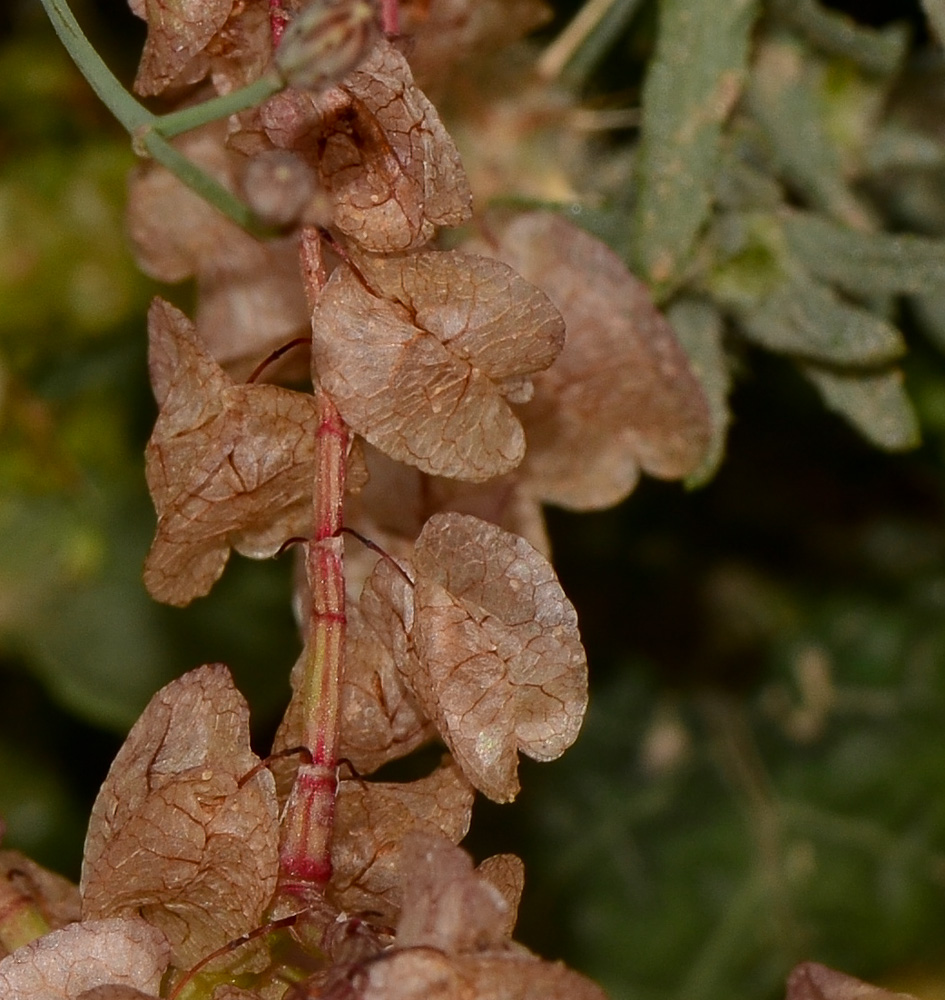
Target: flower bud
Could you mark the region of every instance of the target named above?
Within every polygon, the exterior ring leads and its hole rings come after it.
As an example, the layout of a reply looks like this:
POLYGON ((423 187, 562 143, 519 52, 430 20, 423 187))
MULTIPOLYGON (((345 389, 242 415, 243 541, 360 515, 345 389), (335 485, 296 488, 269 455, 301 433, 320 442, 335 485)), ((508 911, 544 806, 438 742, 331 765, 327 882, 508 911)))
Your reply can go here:
POLYGON ((328 88, 358 66, 374 45, 379 36, 377 11, 371 0, 313 0, 295 17, 286 30, 275 55, 275 65, 287 84, 298 89, 318 91, 328 88))

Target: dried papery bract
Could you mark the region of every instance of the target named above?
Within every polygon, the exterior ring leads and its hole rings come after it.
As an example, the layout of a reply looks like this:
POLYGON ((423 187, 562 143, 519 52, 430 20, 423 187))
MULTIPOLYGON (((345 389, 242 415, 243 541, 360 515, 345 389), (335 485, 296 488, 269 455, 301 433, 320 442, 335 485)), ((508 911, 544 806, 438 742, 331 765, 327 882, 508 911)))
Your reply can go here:
POLYGON ((433 737, 435 731, 432 725, 423 715, 396 669, 392 653, 384 641, 364 623, 359 609, 355 606, 348 611, 349 634, 341 704, 341 756, 349 760, 360 774, 369 774, 384 764, 403 756, 433 737))
POLYGON ((577 509, 604 508, 622 500, 634 487, 641 470, 662 478, 680 478, 698 468, 711 438, 710 416, 704 394, 667 320, 656 308, 645 285, 629 273, 618 256, 601 242, 558 216, 547 213, 528 213, 517 217, 499 231, 498 254, 545 291, 561 311, 567 325, 567 344, 552 368, 535 379, 535 397, 519 411, 526 430, 528 453, 521 471, 524 487, 543 501, 577 509))
POLYGON ((478 483, 428 475, 411 466, 395 461, 369 445, 364 448, 367 477, 366 483, 356 496, 348 497, 345 515, 350 525, 389 551, 398 552, 406 541, 412 544, 428 518, 435 513, 450 510, 479 517, 523 537, 546 555, 550 548, 540 504, 522 488, 516 471, 478 483))
POLYGON ((158 928, 136 917, 84 921, 57 930, 27 945, 0 961, 0 996, 8 1000, 77 1000, 86 991, 102 985, 113 984, 141 990, 148 996, 157 996, 161 978, 168 964, 170 950, 164 936, 158 928))
POLYGON ((144 993, 132 987, 112 984, 95 987, 80 994, 75 1000, 151 1000, 153 994, 144 993))
POLYGON ((174 966, 185 970, 208 953, 258 926, 275 889, 278 866, 278 808, 272 776, 263 769, 241 786, 240 779, 260 763, 249 747, 248 708, 222 664, 195 669, 159 691, 136 723, 115 760, 93 808, 85 850, 81 883, 84 919, 139 914, 164 932, 172 945, 174 966))
POLYGON ((490 882, 475 871, 470 856, 444 838, 414 831, 402 842, 401 863, 404 875, 403 898, 395 938, 399 947, 428 947, 447 953, 480 951, 501 945, 506 937, 504 930, 509 921, 509 905, 505 898, 490 882))
POLYGON ((80 899, 77 887, 68 880, 44 868, 16 850, 0 850, 0 958, 45 931, 60 928, 80 918, 80 899))
POLYGON ((291 90, 276 96, 261 108, 260 117, 269 139, 279 148, 291 149, 309 158, 332 205, 334 226, 367 250, 386 253, 418 248, 430 240, 438 226, 456 226, 470 219, 472 196, 455 147, 432 105, 414 84, 406 60, 388 43, 380 42, 357 70, 319 97, 291 90))
POLYGON ((145 18, 148 24, 148 35, 135 82, 135 91, 144 96, 159 94, 172 84, 191 83, 200 80, 208 68, 204 61, 193 62, 207 47, 226 22, 234 6, 234 0, 181 0, 171 4, 163 0, 131 0, 130 6, 135 13, 145 18))
POLYGON ((445 513, 430 518, 416 542, 414 557, 415 587, 412 608, 396 605, 407 597, 396 593, 384 579, 390 572, 379 562, 371 585, 389 600, 411 639, 398 666, 470 781, 494 801, 510 801, 518 793, 517 751, 543 762, 557 757, 576 739, 587 703, 587 669, 574 609, 565 596, 549 563, 523 539, 470 515, 445 513))
POLYGON ((480 872, 474 871, 470 857, 442 837, 415 832, 404 839, 401 853, 405 882, 403 905, 392 949, 348 970, 333 988, 314 994, 335 1000, 536 1000, 606 1000, 602 991, 590 981, 556 963, 546 963, 508 941, 505 929, 514 917, 505 898, 480 872))
POLYGON ((525 881, 524 862, 514 854, 498 854, 485 859, 476 869, 477 874, 487 881, 498 891, 505 901, 506 906, 504 912, 498 916, 498 922, 503 936, 511 937, 516 921, 525 881))
POLYGON ((405 868, 401 849, 405 836, 421 831, 451 845, 462 839, 468 831, 474 795, 472 787, 454 762, 447 758, 431 775, 411 782, 400 783, 351 780, 341 782, 337 807, 336 838, 332 855, 335 874, 331 888, 331 897, 338 906, 349 912, 370 911, 389 921, 395 919, 411 880, 410 872, 405 868))
POLYGON ((910 995, 892 991, 870 984, 852 976, 815 962, 805 962, 795 967, 788 976, 786 1000, 915 1000, 910 995))
POLYGON ((563 345, 563 323, 546 296, 501 263, 462 252, 430 252, 361 262, 369 288, 346 266, 335 270, 313 313, 313 357, 319 379, 348 424, 382 452, 430 474, 481 482, 514 468, 524 456, 524 434, 506 396, 527 391, 524 380, 550 364, 563 345))
MULTIPOLYGON (((395 666, 393 655, 383 638, 365 624, 359 606, 349 604, 346 610, 347 627, 344 676, 340 701, 340 732, 339 755, 360 775, 368 775, 387 763, 404 756, 435 736, 435 728, 421 713, 412 694, 405 685, 395 666)), ((273 751, 277 753, 300 745, 302 730, 300 692, 301 671, 306 657, 304 651, 293 668, 291 678, 293 695, 274 740, 273 751)), ((286 794, 297 769, 298 761, 290 758, 275 761, 272 768, 281 794, 286 794)))
MULTIPOLYGON (((260 242, 247 234, 160 165, 152 162, 137 168, 130 179, 128 203, 128 228, 138 266, 152 277, 173 284, 195 275, 197 284, 196 328, 201 345, 229 372, 245 376, 268 352, 307 330, 310 316, 300 283, 296 240, 288 237, 260 242)), ((226 127, 221 121, 187 133, 174 142, 179 150, 227 188, 238 190, 266 216, 277 222, 291 221, 318 206, 314 195, 305 201, 314 183, 312 169, 292 153, 270 151, 270 155, 248 159, 225 149, 226 127), (267 173, 271 179, 273 155, 289 161, 296 181, 291 192, 280 191, 278 184, 269 183, 265 192, 258 190, 267 173)))
POLYGON ((314 452, 318 416, 316 403, 310 396, 271 385, 237 385, 197 344, 192 325, 178 310, 158 298, 148 314, 151 339, 150 365, 154 390, 161 408, 146 454, 148 484, 158 515, 156 536, 145 565, 144 582, 154 598, 180 606, 207 592, 222 572, 231 548, 258 559, 276 554, 287 539, 308 531, 315 471, 314 452))

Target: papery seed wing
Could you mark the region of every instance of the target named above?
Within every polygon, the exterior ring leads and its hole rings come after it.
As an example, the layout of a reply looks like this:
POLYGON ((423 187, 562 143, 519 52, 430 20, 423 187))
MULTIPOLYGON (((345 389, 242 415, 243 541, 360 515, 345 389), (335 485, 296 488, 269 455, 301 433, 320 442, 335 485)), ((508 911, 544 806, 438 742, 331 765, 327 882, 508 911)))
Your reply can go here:
POLYGON ((561 346, 564 327, 546 297, 506 267, 480 257, 452 252, 427 252, 369 265, 366 278, 375 286, 369 289, 347 268, 337 269, 317 302, 313 316, 313 357, 321 384, 332 397, 346 422, 378 449, 429 474, 480 482, 513 469, 524 455, 524 433, 506 398, 507 382, 547 367, 561 346))
POLYGON ((146 475, 158 517, 157 532, 145 565, 144 582, 154 598, 180 606, 207 592, 222 572, 231 548, 256 559, 274 555, 288 538, 307 531, 315 474, 314 456, 317 407, 313 397, 272 385, 236 385, 197 344, 192 325, 170 304, 156 299, 149 314, 152 376, 162 407, 146 450, 146 475))
POLYGON ((408 681, 468 777, 480 790, 497 801, 511 800, 517 792, 517 749, 540 761, 558 757, 576 739, 587 703, 586 657, 580 641, 575 610, 566 598, 549 563, 522 538, 468 515, 448 513, 432 516, 417 539, 414 556, 416 621, 412 634, 421 669, 408 681))
POLYGON ((122 746, 97 797, 87 836, 81 883, 84 919, 143 914, 171 940, 174 965, 182 969, 258 924, 275 888, 278 863, 278 809, 272 777, 265 769, 241 786, 239 780, 259 763, 249 746, 248 708, 222 664, 202 667, 169 684, 155 695, 122 746))

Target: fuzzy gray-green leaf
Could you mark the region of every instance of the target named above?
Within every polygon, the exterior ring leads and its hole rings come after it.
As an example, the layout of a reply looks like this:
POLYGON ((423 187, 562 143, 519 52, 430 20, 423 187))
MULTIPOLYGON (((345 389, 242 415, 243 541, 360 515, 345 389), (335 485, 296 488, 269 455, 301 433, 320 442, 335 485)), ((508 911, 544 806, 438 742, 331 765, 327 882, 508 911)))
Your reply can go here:
POLYGON ((822 51, 851 60, 869 72, 881 75, 890 75, 899 68, 908 48, 910 32, 905 22, 895 22, 881 29, 875 29, 858 23, 850 16, 824 7, 815 0, 775 0, 772 6, 775 11, 822 51))
POLYGON ((819 391, 826 407, 842 416, 874 445, 890 451, 904 451, 916 446, 921 442, 917 416, 904 388, 902 372, 897 368, 868 373, 845 372, 814 365, 803 365, 800 369, 819 391))
POLYGON ((799 273, 754 307, 736 311, 742 331, 752 341, 775 352, 792 354, 831 364, 862 366, 882 365, 904 354, 905 346, 901 333, 889 323, 865 309, 846 303, 831 288, 799 273))
POLYGON ((655 286, 666 288, 679 281, 698 233, 708 218, 719 158, 719 140, 723 123, 741 93, 746 71, 750 33, 760 4, 753 0, 730 0, 722 5, 713 0, 662 0, 657 48, 644 88, 642 137, 638 172, 639 196, 635 223, 635 258, 639 274, 655 286))
POLYGON ((778 171, 789 184, 811 204, 850 224, 865 226, 872 220, 868 210, 846 184, 851 160, 859 156, 878 109, 879 90, 858 76, 850 64, 833 64, 814 57, 800 41, 785 33, 770 38, 759 47, 746 96, 748 108, 767 134, 778 171))
POLYGON ((667 312, 667 317, 688 357, 694 373, 701 383, 709 407, 711 432, 711 440, 701 465, 686 478, 686 485, 692 488, 702 485, 713 477, 724 456, 726 437, 731 418, 727 401, 731 386, 731 373, 723 342, 723 320, 719 309, 706 298, 684 297, 674 302, 667 312))
POLYGON ((790 247, 814 276, 856 295, 895 294, 917 294, 930 291, 945 285, 945 241, 910 234, 904 235, 862 232, 810 213, 796 213, 786 218, 784 230, 790 247))

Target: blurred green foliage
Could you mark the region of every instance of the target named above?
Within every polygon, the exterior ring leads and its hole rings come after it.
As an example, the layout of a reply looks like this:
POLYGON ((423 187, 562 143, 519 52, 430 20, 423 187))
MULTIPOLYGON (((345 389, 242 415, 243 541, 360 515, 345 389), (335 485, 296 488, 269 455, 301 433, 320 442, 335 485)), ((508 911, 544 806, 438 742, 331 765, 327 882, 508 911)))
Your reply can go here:
MULTIPOLYGON (((550 515, 561 574, 580 611, 592 663, 592 708, 579 744, 558 763, 524 767, 522 799, 509 809, 483 805, 473 829, 475 850, 517 850, 527 860, 524 939, 596 976, 619 998, 698 1000, 775 997, 792 962, 809 957, 899 985, 919 967, 940 973, 945 917, 945 361, 945 64, 914 4, 859 4, 857 22, 814 0, 736 3, 719 19, 718 0, 622 1, 578 50, 565 78, 587 94, 638 92, 643 104, 642 141, 615 139, 607 153, 626 164, 607 201, 579 215, 650 273, 708 389, 718 433, 696 493, 646 482, 622 509, 595 515, 550 515)), ((262 744, 284 698, 296 641, 290 613, 287 559, 260 565, 236 559, 210 597, 182 613, 152 604, 139 580, 154 521, 144 484, 141 453, 154 413, 145 371, 144 310, 152 289, 136 272, 124 243, 121 202, 131 155, 36 14, 27 8, 18 31, 0 44, 0 540, 0 806, 10 843, 75 875, 87 805, 122 734, 157 686, 202 661, 228 661, 253 705, 262 744)), ((580 5, 559 3, 559 24, 580 5)))

